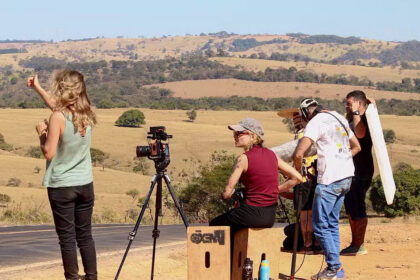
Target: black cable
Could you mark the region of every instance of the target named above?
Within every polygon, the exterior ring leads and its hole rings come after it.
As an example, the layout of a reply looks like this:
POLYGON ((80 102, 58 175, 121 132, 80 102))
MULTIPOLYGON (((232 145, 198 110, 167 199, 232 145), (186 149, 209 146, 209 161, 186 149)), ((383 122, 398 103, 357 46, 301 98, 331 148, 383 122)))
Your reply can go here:
MULTIPOLYGON (((304 248, 305 246, 305 250, 304 254, 303 259, 299 267, 295 272, 295 274, 297 274, 299 270, 300 270, 304 263, 306 257, 307 249, 305 245, 304 248)), ((306 219, 305 232, 307 232, 308 226, 308 221, 309 213, 307 210, 306 217, 307 215, 306 219)), ((304 240, 304 244, 305 242, 304 237, 303 239, 304 240)), ((303 237, 303 233, 302 232, 302 237, 303 237)), ((300 227, 300 222, 299 225, 300 227)), ((312 239, 312 236, 311 237, 312 239)))

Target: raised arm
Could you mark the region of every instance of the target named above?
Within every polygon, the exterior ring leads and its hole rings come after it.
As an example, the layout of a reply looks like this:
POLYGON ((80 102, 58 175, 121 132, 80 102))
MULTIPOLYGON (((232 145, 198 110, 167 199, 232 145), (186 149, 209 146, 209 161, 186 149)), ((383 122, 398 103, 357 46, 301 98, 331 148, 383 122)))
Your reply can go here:
POLYGON ((54 109, 56 105, 56 101, 55 97, 51 96, 48 92, 43 89, 40 84, 38 79, 38 75, 36 74, 33 76, 28 78, 27 85, 29 87, 33 88, 41 97, 44 101, 47 106, 52 110, 54 109))
POLYGON ((237 184, 240 178, 242 173, 247 170, 248 164, 248 160, 246 155, 242 153, 242 155, 238 157, 234 166, 230 177, 226 186, 225 185, 225 190, 222 194, 223 199, 227 199, 231 198, 232 194, 233 194, 235 185, 237 184))

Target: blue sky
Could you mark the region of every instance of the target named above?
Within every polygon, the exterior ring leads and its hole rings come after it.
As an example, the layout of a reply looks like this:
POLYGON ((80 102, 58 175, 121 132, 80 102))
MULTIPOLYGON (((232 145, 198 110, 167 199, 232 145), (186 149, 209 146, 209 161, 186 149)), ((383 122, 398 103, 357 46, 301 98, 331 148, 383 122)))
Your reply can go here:
POLYGON ((123 36, 128 37, 196 34, 214 32, 223 30, 240 34, 282 34, 296 32, 311 34, 332 34, 342 36, 355 36, 380 40, 397 41, 420 40, 420 0, 402 0, 398 1, 386 0, 342 1, 338 0, 288 1, 279 0, 275 1, 221 0, 204 1, 182 0, 141 1, 129 0, 100 1, 96 0, 41 0, 37 1, 17 0, 10 0, 1 3, 0 16, 0 40, 11 39, 37 39, 58 41, 62 40, 87 38, 100 36, 109 37, 123 36))

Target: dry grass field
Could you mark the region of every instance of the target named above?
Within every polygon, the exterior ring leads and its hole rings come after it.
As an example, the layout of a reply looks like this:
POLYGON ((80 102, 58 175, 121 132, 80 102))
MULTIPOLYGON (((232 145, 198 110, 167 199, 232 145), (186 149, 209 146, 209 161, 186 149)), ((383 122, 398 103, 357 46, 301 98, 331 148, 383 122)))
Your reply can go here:
POLYGON ((377 67, 370 67, 354 65, 337 65, 308 62, 309 63, 301 62, 294 62, 244 58, 232 57, 215 57, 210 59, 232 67, 239 66, 251 71, 263 71, 268 67, 275 69, 280 67, 287 68, 294 67, 299 70, 311 71, 318 74, 326 73, 328 76, 340 74, 352 75, 360 78, 365 77, 374 82, 383 81, 391 81, 400 82, 404 78, 420 78, 420 70, 411 70, 395 68, 389 66, 385 66, 381 68, 377 67))
MULTIPOLYGON (((293 138, 275 112, 223 111, 199 111, 195 123, 187 122, 186 111, 178 110, 171 111, 142 109, 146 117, 147 125, 141 128, 123 128, 114 126, 114 122, 126 109, 97 110, 99 123, 93 131, 92 147, 100 149, 110 155, 108 162, 119 170, 99 167, 94 167, 95 189, 97 197, 94 221, 99 222, 128 222, 127 213, 128 209, 136 209, 136 200, 125 194, 128 190, 137 189, 143 197, 149 188, 151 176, 139 175, 131 172, 136 145, 147 145, 146 134, 150 126, 165 125, 168 133, 175 136, 170 142, 171 156, 172 160, 168 171, 176 186, 178 174, 183 169, 193 173, 195 167, 184 160, 190 158, 206 162, 213 151, 223 149, 237 154, 241 151, 234 148, 231 132, 226 127, 246 117, 254 117, 261 121, 265 130, 265 144, 269 147, 283 143, 293 138)), ((22 156, 30 146, 36 146, 38 142, 34 128, 35 124, 49 115, 48 110, 34 109, 21 110, 17 109, 0 109, 0 132, 4 135, 6 142, 12 144, 15 149, 12 153, 0 152, 0 193, 9 195, 12 199, 8 207, 17 213, 27 213, 37 215, 34 219, 39 222, 51 222, 46 190, 41 185, 46 161, 22 156), (18 178, 21 182, 18 187, 6 186, 11 178, 18 178), (39 173, 35 171, 36 166, 40 168, 39 173)), ((404 117, 385 115, 381 117, 384 129, 393 129, 397 137, 396 143, 389 146, 392 164, 403 161, 419 169, 420 137, 417 132, 420 117, 404 117)), ((15 222, 9 220, 7 223, 34 222, 30 219, 17 218, 15 222)), ((164 223, 173 221, 169 214, 164 217, 164 223)), ((149 174, 155 173, 152 166, 149 174)))
POLYGON ((349 92, 357 89, 362 90, 369 96, 375 99, 392 99, 392 98, 404 100, 412 99, 416 100, 420 100, 420 94, 416 93, 381 91, 362 86, 343 85, 331 84, 302 83, 298 82, 259 82, 231 79, 214 79, 212 80, 190 80, 151 85, 146 87, 156 86, 162 88, 169 89, 174 92, 174 97, 189 98, 196 98, 212 96, 221 97, 225 97, 234 95, 243 96, 252 96, 264 98, 287 97, 309 97, 329 99, 343 99, 349 92))

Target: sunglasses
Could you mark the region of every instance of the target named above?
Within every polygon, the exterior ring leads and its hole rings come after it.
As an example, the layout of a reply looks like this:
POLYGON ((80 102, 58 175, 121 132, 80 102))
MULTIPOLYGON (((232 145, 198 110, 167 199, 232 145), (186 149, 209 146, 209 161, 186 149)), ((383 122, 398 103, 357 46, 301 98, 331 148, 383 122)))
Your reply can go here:
POLYGON ((249 132, 247 131, 234 131, 233 133, 234 137, 239 137, 243 135, 249 135, 249 132))

